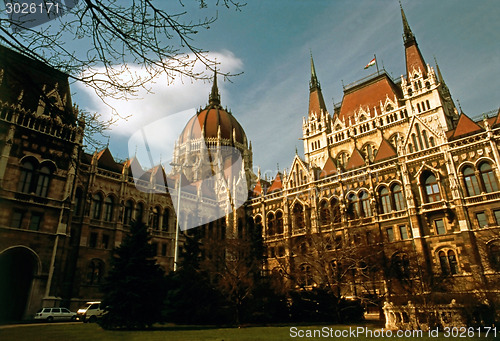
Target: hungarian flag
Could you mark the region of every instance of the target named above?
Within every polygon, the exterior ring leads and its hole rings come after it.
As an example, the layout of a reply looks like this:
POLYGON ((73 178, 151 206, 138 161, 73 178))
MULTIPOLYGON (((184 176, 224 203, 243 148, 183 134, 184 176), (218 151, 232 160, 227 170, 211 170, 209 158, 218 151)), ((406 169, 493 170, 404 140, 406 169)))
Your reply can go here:
POLYGON ((376 61, 376 58, 374 58, 363 68, 366 69, 367 69, 372 66, 375 65, 376 61))

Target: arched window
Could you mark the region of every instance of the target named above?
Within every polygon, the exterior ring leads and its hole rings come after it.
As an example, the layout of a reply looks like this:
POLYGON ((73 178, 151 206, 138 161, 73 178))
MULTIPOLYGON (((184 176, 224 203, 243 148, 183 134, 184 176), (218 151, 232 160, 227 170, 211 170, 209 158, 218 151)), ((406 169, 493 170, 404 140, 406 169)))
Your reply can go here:
POLYGON ((441 200, 441 198, 438 181, 437 180, 433 173, 428 173, 424 178, 424 184, 425 194, 427 202, 428 203, 436 202, 441 200))
POLYGON ((407 255, 403 253, 397 253, 392 256, 391 261, 391 272, 393 276, 399 279, 409 278, 410 276, 410 264, 409 259, 407 255))
POLYGON ((112 197, 111 196, 107 196, 104 202, 104 220, 107 222, 111 222, 113 218, 113 214, 114 202, 112 197))
POLYGON ((142 222, 143 220, 144 204, 142 203, 138 203, 135 208, 135 221, 138 222, 142 222))
POLYGON ((275 228, 275 218, 273 213, 272 212, 267 215, 267 227, 268 235, 273 235, 276 233, 275 228))
POLYGON ((159 227, 160 221, 161 208, 158 206, 153 208, 152 223, 151 221, 152 227, 153 229, 158 230, 159 230, 160 226, 159 227))
POLYGON ((404 209, 405 209, 405 202, 403 193, 402 188, 399 184, 395 184, 392 188, 392 192, 394 201, 394 206, 396 211, 400 211, 404 209))
POLYGON ((344 169, 347 164, 349 157, 349 156, 346 152, 342 152, 338 154, 337 159, 337 164, 342 167, 343 167, 344 169))
POLYGON ((449 274, 449 270, 448 259, 444 251, 440 251, 439 254, 438 253, 440 263, 441 271, 444 275, 448 275, 449 274))
POLYGON ((496 241, 489 244, 488 249, 490 261, 492 268, 496 271, 500 271, 500 241, 496 241))
POLYGON ((479 184, 473 168, 469 166, 468 166, 463 169, 463 174, 464 180, 466 187, 467 195, 470 196, 479 195, 481 192, 479 184))
POLYGON ((124 214, 124 218, 123 221, 124 225, 130 225, 132 218, 133 206, 133 202, 130 200, 128 200, 125 204, 124 214))
POLYGON ((100 284, 102 277, 103 279, 104 267, 104 263, 102 260, 98 259, 93 259, 89 264, 88 268, 87 277, 87 284, 92 285, 96 285, 100 284))
POLYGON ((284 230, 283 225, 283 215, 282 211, 277 211, 276 214, 276 233, 279 234, 283 234, 284 230))
POLYGON ((258 231, 262 231, 262 217, 259 215, 257 215, 254 219, 254 223, 257 230, 258 231))
POLYGON ((82 211, 83 201, 83 190, 79 187, 78 187, 75 192, 75 204, 74 215, 77 216, 81 215, 82 211))
POLYGON ((338 223, 341 222, 341 214, 339 201, 335 198, 332 198, 330 204, 331 207, 332 219, 334 223, 338 223))
POLYGON ((42 166, 38 173, 37 185, 36 188, 35 193, 37 196, 46 197, 48 193, 49 184, 50 180, 51 173, 50 169, 46 166, 42 166))
POLYGON ((328 202, 326 200, 322 200, 319 205, 319 217, 320 225, 325 225, 329 224, 330 220, 329 214, 330 215, 328 202))
POLYGON ((293 220, 294 224, 294 228, 297 230, 299 230, 305 227, 304 218, 304 214, 302 205, 300 203, 296 203, 293 209, 293 215, 294 219, 293 220))
POLYGON ((382 187, 379 191, 381 207, 382 211, 381 213, 383 214, 390 213, 392 210, 390 197, 388 189, 386 187, 382 187))
POLYGON ((457 259, 455 253, 451 250, 449 250, 447 255, 451 274, 457 274, 458 272, 458 264, 457 259))
POLYGON ((374 144, 368 143, 363 146, 362 149, 362 150, 364 154, 368 159, 371 162, 373 162, 374 157, 376 153, 376 148, 374 144))
POLYGON ((98 193, 94 195, 92 201, 92 218, 95 219, 100 219, 101 215, 102 207, 102 201, 103 203, 102 195, 99 193, 98 193))
POLYGON ((34 167, 32 163, 30 162, 24 162, 21 169, 20 179, 18 185, 18 191, 21 192, 25 193, 29 193, 32 191, 31 188, 34 172, 34 167))
POLYGON ((418 152, 419 150, 417 139, 416 135, 414 133, 411 135, 412 139, 413 145, 415 152, 418 152))
POLYGON ((313 283, 313 278, 311 270, 311 266, 308 264, 302 264, 300 267, 300 272, 301 276, 300 281, 300 286, 311 286, 313 283))
POLYGON ((370 203, 368 193, 365 191, 361 191, 361 192, 359 195, 359 199, 361 204, 362 212, 364 217, 368 217, 372 215, 370 203))
POLYGON ((348 207, 348 213, 351 219, 357 219, 361 216, 361 212, 359 198, 353 193, 351 193, 347 195, 348 207))
POLYGON ((169 229, 169 224, 170 212, 168 208, 165 208, 163 215, 162 230, 164 231, 168 231, 169 229))
POLYGON ((485 162, 480 165, 479 169, 486 193, 488 193, 498 191, 498 185, 497 180, 493 172, 493 170, 490 164, 486 162, 485 162))

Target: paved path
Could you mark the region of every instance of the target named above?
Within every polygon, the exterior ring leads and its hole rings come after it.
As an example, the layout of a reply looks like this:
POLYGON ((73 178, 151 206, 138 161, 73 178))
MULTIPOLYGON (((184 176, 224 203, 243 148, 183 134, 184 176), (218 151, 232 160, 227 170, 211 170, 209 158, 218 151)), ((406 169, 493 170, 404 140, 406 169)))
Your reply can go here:
POLYGON ((62 323, 69 324, 82 324, 82 322, 64 322, 60 321, 62 322, 54 322, 50 323, 44 322, 21 323, 12 324, 4 325, 0 325, 0 329, 5 329, 18 327, 31 326, 51 325, 56 324, 62 323))

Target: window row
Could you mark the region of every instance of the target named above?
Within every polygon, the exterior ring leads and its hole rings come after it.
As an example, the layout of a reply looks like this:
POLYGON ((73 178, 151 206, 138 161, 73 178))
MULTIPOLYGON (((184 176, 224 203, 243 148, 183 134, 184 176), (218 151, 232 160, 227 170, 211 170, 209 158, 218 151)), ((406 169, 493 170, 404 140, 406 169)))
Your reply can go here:
POLYGON ((429 135, 429 133, 424 129, 421 130, 420 126, 417 122, 415 125, 415 131, 411 135, 411 140, 408 144, 408 151, 411 153, 416 152, 436 146, 436 142, 434 137, 429 135))
POLYGON ((105 234, 103 233, 101 237, 100 244, 98 244, 98 236, 99 236, 97 232, 91 232, 89 235, 89 239, 88 244, 90 248, 97 248, 108 249, 113 247, 110 243, 110 236, 109 234, 105 234))
POLYGON ((12 227, 21 229, 26 228, 29 230, 38 231, 42 225, 43 219, 44 214, 42 212, 32 211, 28 211, 20 209, 14 209, 11 216, 10 225, 12 227))
POLYGON ((46 161, 39 164, 33 160, 25 160, 21 166, 20 176, 17 191, 23 193, 34 194, 41 197, 47 197, 49 186, 54 170, 53 163, 46 161))
POLYGON ((472 165, 465 166, 462 170, 463 185, 465 186, 467 196, 472 196, 479 195, 482 193, 486 193, 495 192, 499 190, 498 183, 496 177, 492 168, 491 164, 487 162, 481 162, 476 170, 472 165))
MULTIPOLYGON (((116 219, 114 214, 116 205, 115 198, 112 196, 103 197, 102 193, 97 193, 92 196, 89 215, 93 219, 102 220, 106 222, 112 222, 116 219)), ((168 208, 163 209, 159 205, 152 208, 149 222, 148 220, 147 222, 153 229, 158 230, 168 231, 171 218, 171 214, 168 208)), ((131 200, 127 200, 124 207, 123 220, 123 225, 130 225, 133 220, 138 221, 144 221, 145 213, 145 205, 141 202, 135 203, 131 200)), ((82 214, 83 204, 83 191, 79 188, 77 188, 75 196, 75 206, 74 213, 77 217, 82 214)))

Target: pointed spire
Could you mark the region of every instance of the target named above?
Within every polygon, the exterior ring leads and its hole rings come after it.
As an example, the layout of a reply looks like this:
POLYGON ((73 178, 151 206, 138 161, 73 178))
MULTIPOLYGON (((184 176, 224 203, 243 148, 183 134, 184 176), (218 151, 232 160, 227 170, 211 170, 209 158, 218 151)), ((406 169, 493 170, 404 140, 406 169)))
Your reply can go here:
POLYGON ((399 1, 402 19, 404 32, 403 31, 403 36, 405 45, 408 43, 415 41, 415 38, 408 23, 407 19, 402 6, 401 1, 399 1))
POLYGON ((436 69, 438 78, 438 80, 440 83, 444 83, 444 82, 438 63, 436 58, 434 55, 434 60, 436 65, 436 69))
POLYGON ((321 90, 319 81, 318 81, 316 73, 313 59, 312 52, 311 53, 311 73, 310 90, 311 92, 317 89, 320 90, 321 90))
POLYGON ((220 105, 220 95, 218 90, 217 81, 217 71, 215 68, 213 83, 211 92, 209 96, 209 104, 217 106, 220 105))

